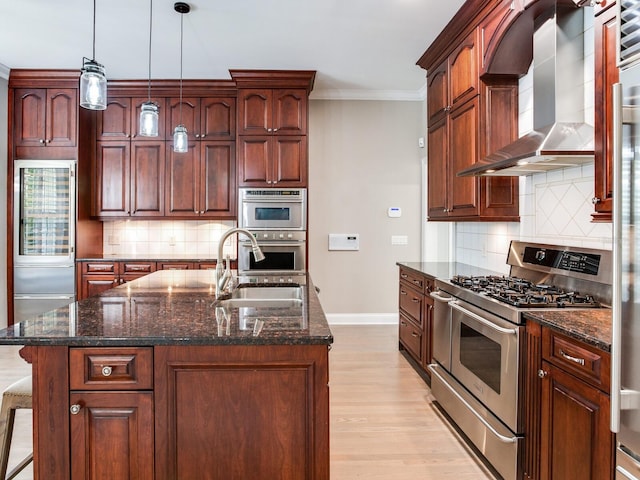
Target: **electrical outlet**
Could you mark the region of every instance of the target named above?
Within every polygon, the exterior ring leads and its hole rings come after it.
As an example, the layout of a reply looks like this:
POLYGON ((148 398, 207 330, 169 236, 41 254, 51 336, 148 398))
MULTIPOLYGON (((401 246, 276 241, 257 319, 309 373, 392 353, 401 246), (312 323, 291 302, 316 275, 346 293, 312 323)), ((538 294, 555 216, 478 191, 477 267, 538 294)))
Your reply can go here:
POLYGON ((169 245, 171 246, 175 246, 176 244, 176 237, 174 236, 170 236, 169 239, 169 245))

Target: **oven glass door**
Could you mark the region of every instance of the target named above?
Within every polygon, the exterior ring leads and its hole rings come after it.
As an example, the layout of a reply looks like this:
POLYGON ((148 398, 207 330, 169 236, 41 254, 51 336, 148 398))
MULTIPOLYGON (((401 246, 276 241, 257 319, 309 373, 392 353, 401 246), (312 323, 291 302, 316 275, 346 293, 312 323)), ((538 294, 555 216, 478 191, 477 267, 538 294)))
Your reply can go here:
POLYGON ((452 309, 452 374, 477 398, 510 428, 516 433, 520 433, 521 427, 518 421, 518 393, 519 379, 521 327, 460 301, 450 302, 452 309))
POLYGON ((289 229, 304 230, 306 227, 304 207, 302 202, 264 201, 249 201, 245 200, 241 206, 241 227, 249 229, 289 229))
POLYGON ((279 273, 304 273, 306 269, 305 266, 305 246, 304 242, 291 242, 275 243, 269 242, 259 243, 261 249, 265 257, 264 261, 256 262, 249 242, 241 242, 239 245, 238 269, 240 273, 249 273, 253 274, 278 272, 279 273))

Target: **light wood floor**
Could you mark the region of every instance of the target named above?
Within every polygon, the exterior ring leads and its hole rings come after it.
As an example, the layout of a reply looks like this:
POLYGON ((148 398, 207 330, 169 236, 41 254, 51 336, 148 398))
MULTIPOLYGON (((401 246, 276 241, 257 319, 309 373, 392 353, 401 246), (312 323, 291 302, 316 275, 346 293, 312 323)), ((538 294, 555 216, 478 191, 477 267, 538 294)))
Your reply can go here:
MULTIPOLYGON (((427 386, 398 351, 397 326, 332 326, 335 342, 330 353, 331 437, 331 480, 365 479, 370 480, 478 480, 494 478, 475 457, 442 418, 440 413, 432 404, 433 399, 427 386)), ((19 348, 3 346, 0 350, 0 390, 30 372, 30 368, 18 355, 19 348)), ((17 416, 10 465, 14 464, 31 450, 31 426, 30 411, 19 411, 17 416)), ((32 469, 29 467, 16 478, 20 480, 33 479, 32 469)))

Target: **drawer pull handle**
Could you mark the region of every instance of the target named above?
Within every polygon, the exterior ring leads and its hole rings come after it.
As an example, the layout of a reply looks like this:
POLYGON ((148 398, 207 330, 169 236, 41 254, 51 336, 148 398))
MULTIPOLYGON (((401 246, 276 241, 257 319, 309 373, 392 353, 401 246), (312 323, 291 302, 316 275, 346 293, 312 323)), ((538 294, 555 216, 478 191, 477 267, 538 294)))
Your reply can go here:
POLYGON ((566 354, 561 348, 558 353, 564 358, 570 361, 578 364, 582 366, 585 366, 585 361, 583 358, 579 358, 566 354))
POLYGON ((112 373, 112 367, 110 366, 103 366, 102 369, 102 375, 106 377, 109 377, 112 373))
POLYGON ((417 338, 419 336, 416 332, 412 332, 412 336, 415 338, 417 338))
POLYGON ((81 407, 79 404, 72 404, 70 408, 70 412, 72 415, 76 415, 80 413, 81 407))
POLYGON ((402 275, 401 273, 401 277, 404 279, 408 278, 408 275, 403 273, 402 275))
POLYGON ((420 301, 420 299, 414 297, 413 299, 412 297, 412 302, 415 303, 419 303, 420 301))
POLYGON ((400 292, 401 295, 405 295, 406 297, 407 293, 407 292, 402 290, 400 292))
POLYGON ((413 282, 415 285, 422 286, 422 282, 418 280, 413 280, 413 282))

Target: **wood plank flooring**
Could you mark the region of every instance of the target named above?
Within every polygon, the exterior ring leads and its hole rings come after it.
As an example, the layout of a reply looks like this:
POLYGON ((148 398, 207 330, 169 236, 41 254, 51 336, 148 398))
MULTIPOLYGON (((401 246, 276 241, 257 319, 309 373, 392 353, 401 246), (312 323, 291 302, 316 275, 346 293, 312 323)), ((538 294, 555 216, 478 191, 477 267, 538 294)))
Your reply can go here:
MULTIPOLYGON (((432 404, 433 399, 427 386, 399 352, 396 326, 332 326, 335 342, 330 353, 331 439, 331 480, 365 479, 370 480, 478 480, 494 478, 443 419, 440 413, 432 404)), ((18 355, 19 348, 2 346, 0 350, 0 390, 30 372, 30 367, 18 355)), ((31 451, 31 424, 30 411, 18 411, 10 460, 10 467, 31 451)), ((16 480, 33 480, 32 468, 28 467, 16 480)))

